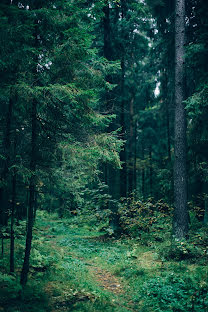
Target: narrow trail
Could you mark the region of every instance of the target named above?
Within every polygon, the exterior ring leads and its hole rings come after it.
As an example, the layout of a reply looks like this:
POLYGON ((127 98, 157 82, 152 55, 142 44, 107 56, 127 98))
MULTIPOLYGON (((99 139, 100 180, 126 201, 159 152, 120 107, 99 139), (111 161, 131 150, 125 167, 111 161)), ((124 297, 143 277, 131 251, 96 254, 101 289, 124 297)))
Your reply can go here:
POLYGON ((121 308, 125 308, 128 311, 135 311, 133 302, 131 302, 124 290, 123 288, 122 281, 121 281, 116 277, 110 273, 111 272, 105 270, 100 267, 94 266, 92 266, 89 271, 92 275, 93 274, 95 279, 100 285, 103 289, 112 293, 115 295, 115 299, 112 300, 114 305, 118 307, 119 305, 121 308), (128 301, 128 307, 121 303, 120 300, 119 295, 123 295, 128 301))
POLYGON ((104 289, 116 294, 124 293, 123 289, 122 288, 121 281, 117 280, 119 279, 117 278, 108 271, 96 266, 92 266, 91 268, 90 266, 89 272, 93 275, 96 280, 101 286, 104 289))
MULTIPOLYGON (((52 223, 51 226, 44 229, 47 243, 50 247, 51 253, 57 255, 64 265, 73 261, 77 261, 85 271, 85 279, 96 286, 101 291, 99 292, 106 294, 110 299, 107 304, 112 306, 112 310, 106 310, 109 311, 128 311, 139 311, 135 309, 135 305, 129 296, 126 286, 123 282, 122 278, 113 274, 108 268, 105 257, 102 261, 104 265, 102 267, 102 263, 97 261, 96 255, 89 256, 90 252, 97 250, 97 244, 103 241, 103 251, 108 245, 99 236, 96 238, 89 237, 85 235, 76 235, 72 237, 67 234, 60 233, 56 235, 51 231, 52 227, 52 223), (87 248, 88 254, 86 251, 87 248)), ((57 284, 57 280, 52 278, 52 280, 47 283, 45 287, 45 291, 49 300, 49 307, 51 312, 55 312, 74 311, 73 306, 82 301, 85 302, 96 300, 96 296, 89 292, 83 291, 75 291, 69 288, 71 287, 64 281, 59 281, 57 284)), ((64 266, 63 271, 68 270, 64 266)), ((77 273, 80 269, 77 266, 77 273)))
MULTIPOLYGON (((113 275, 108 271, 96 265, 91 261, 86 261, 86 259, 84 258, 77 257, 74 254, 74 258, 76 258, 82 261, 83 261, 83 263, 87 265, 88 269, 89 272, 103 289, 111 292, 115 294, 125 293, 122 287, 121 282, 117 277, 113 275)), ((60 247, 55 236, 49 234, 48 238, 50 238, 50 244, 51 248, 57 251, 61 254, 65 254, 66 255, 71 253, 67 250, 67 248, 60 247)), ((83 238, 84 240, 89 238, 83 238)))

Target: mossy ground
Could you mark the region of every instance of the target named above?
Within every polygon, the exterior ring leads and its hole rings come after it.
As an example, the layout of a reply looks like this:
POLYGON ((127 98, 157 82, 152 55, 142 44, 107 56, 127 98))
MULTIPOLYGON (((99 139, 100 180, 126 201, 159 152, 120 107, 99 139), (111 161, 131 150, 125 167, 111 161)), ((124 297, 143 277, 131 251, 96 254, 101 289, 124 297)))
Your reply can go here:
MULTIPOLYGON (((179 290, 170 289, 171 285, 167 284, 167 288, 163 289, 163 279, 165 284, 170 276, 177 276, 178 279, 184 276, 192 276, 199 284, 204 290, 207 286, 207 268, 204 263, 191 263, 186 260, 178 262, 161 259, 157 251, 157 246, 143 246, 139 240, 125 237, 118 239, 108 238, 104 235, 86 227, 80 228, 68 220, 61 220, 54 216, 50 217, 40 214, 36 222, 34 230, 33 249, 29 281, 23 292, 19 286, 19 276, 22 258, 24 243, 21 237, 16 240, 16 275, 8 276, 8 249, 9 239, 5 243, 5 253, 0 263, 1 267, 1 296, 0 311, 11 312, 54 312, 58 311, 97 312, 153 311, 196 311, 192 299, 187 298, 187 310, 183 310, 179 302, 178 309, 171 305, 166 297, 172 296, 173 300, 183 300, 179 290), (149 295, 145 289, 149 282, 152 287, 157 287, 155 297, 158 301, 153 308, 147 297, 152 296, 151 289, 149 295)), ((202 296, 204 301, 201 303, 202 309, 198 311, 206 311, 206 297, 202 296)), ((187 294, 187 296, 194 296, 194 290, 187 294)), ((174 285, 180 285, 178 281, 174 285)))

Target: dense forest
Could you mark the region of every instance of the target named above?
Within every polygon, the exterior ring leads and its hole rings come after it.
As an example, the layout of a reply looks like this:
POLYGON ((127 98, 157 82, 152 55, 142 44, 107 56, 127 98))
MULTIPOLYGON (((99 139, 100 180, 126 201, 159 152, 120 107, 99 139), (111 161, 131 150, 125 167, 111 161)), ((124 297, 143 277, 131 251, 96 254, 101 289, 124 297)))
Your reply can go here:
POLYGON ((131 311, 150 312, 208 312, 208 92, 208 1, 202 0, 1 0, 0 7, 0 236, 1 243, 0 262, 0 311, 11 312, 54 312, 58 311, 119 312, 131 311))

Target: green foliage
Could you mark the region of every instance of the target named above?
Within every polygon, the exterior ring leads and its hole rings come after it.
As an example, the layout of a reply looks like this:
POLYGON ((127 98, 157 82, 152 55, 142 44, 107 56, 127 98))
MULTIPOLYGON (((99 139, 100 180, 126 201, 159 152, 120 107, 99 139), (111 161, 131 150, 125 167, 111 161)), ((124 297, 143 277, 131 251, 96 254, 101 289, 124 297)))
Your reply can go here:
POLYGON ((168 275, 154 278, 147 281, 144 286, 142 290, 142 299, 144 302, 144 308, 140 311, 156 311, 160 312, 165 311, 169 312, 170 311, 182 311, 186 312, 191 311, 206 311, 208 306, 207 287, 208 287, 207 283, 198 279, 193 278, 186 275, 181 277, 173 273, 168 275))
POLYGON ((195 93, 190 97, 186 100, 186 108, 188 112, 190 118, 196 118, 201 116, 199 115, 203 115, 205 109, 206 110, 207 108, 208 86, 205 84, 199 91, 195 93))
POLYGON ((161 250, 161 254, 163 257, 164 258, 169 260, 174 259, 177 261, 186 260, 188 259, 192 261, 193 262, 201 258, 206 255, 203 250, 203 249, 198 247, 197 244, 193 244, 193 242, 187 241, 179 241, 173 240, 171 244, 170 245, 165 247, 164 245, 162 249, 161 250))
POLYGON ((1 271, 0 282, 1 294, 6 312, 63 310, 80 311, 125 311, 129 309, 142 311, 201 311, 207 309, 207 285, 201 273, 192 268, 205 264, 207 260, 207 226, 202 226, 207 200, 207 150, 207 99, 208 95, 207 76, 207 4, 202 1, 191 1, 191 5, 187 5, 187 35, 186 61, 188 98, 185 102, 188 119, 188 151, 189 193, 192 200, 190 207, 190 235, 187 241, 171 241, 172 207, 172 198, 173 120, 172 116, 174 68, 173 41, 173 1, 168 0, 90 1, 31 1, 30 5, 24 0, 20 3, 15 1, 3 1, 0 5, 0 135, 0 213, 5 212, 7 225, 0 228, 6 253, 0 260, 1 271), (36 216, 30 264, 29 283, 20 296, 19 275, 22 265, 25 242, 26 222, 18 220, 27 218, 30 199, 29 183, 35 176, 35 208, 42 209, 36 216), (123 293, 115 295, 101 287, 90 269, 94 266, 115 275, 123 281, 123 293), (15 275, 8 275, 11 202, 15 209, 14 217, 19 221, 14 224, 15 248, 15 275), (134 179, 135 194, 119 202, 121 176, 119 171, 124 164, 120 160, 121 149, 124 153, 127 167, 125 186, 131 194, 130 184, 134 179), (37 141, 35 153, 36 171, 31 171, 31 105, 35 101, 37 110, 35 115, 37 141), (153 92, 157 85, 161 94, 156 96, 153 92), (115 239, 119 226, 120 234, 128 234, 115 239), (13 186, 16 173, 16 192, 13 186), (45 211, 53 213, 50 217, 45 211), (48 303, 46 296, 53 302, 48 303))
POLYGON ((138 269, 137 267, 131 266, 131 268, 128 264, 128 266, 124 266, 116 270, 115 269, 115 274, 124 278, 127 279, 127 280, 132 278, 133 279, 145 276, 146 273, 144 268, 138 269))
POLYGON ((114 199, 109 193, 109 188, 102 182, 98 181, 98 185, 94 188, 87 188, 82 191, 81 195, 83 199, 83 203, 82 207, 80 211, 80 222, 86 225, 87 224, 94 227, 101 232, 105 232, 110 235, 114 234, 114 229, 111 225, 114 215, 118 209, 119 204, 118 200, 114 199))
MULTIPOLYGON (((36 249, 33 247, 31 255, 31 266, 35 271, 39 272, 43 272, 49 268, 52 264, 54 261, 53 257, 47 255, 47 254, 41 253, 41 250, 36 249)), ((42 249, 44 248, 42 245, 42 249)))
POLYGON ((21 289, 21 287, 19 284, 18 278, 17 280, 16 277, 11 275, 0 273, 0 279, 1 291, 0 300, 4 302, 10 298, 11 300, 16 298, 17 296, 18 298, 18 294, 21 289))
MULTIPOLYGON (((71 309, 71 311, 105 311, 114 312, 127 311, 130 307, 136 311, 170 311, 174 310, 179 311, 206 311, 207 305, 207 270, 204 256, 192 258, 168 259, 164 257, 167 252, 167 232, 156 227, 152 230, 156 223, 152 225, 149 232, 141 234, 142 239, 147 234, 146 241, 141 241, 138 237, 132 238, 126 235, 116 239, 95 231, 90 221, 86 217, 85 224, 79 220, 81 216, 77 216, 60 220, 57 214, 50 215, 44 211, 38 211, 34 231, 33 250, 31 260, 30 279, 20 299, 18 273, 22 261, 24 236, 20 233, 16 239, 16 257, 20 260, 16 262, 17 276, 11 276, 3 272, 0 277, 2 289, 1 296, 1 304, 7 312, 21 311, 44 312, 54 309, 71 309), (107 283, 112 276, 113 280, 108 283, 115 288, 115 283, 120 285, 121 292, 116 294, 102 286, 102 282, 107 283), (159 241, 151 236, 159 237, 160 231, 166 239, 159 241), (151 245, 146 244, 151 241, 151 245), (163 249, 164 254, 160 254, 163 249)), ((195 244, 203 250, 205 245, 200 247, 200 241, 206 237, 205 230, 202 226, 200 231, 191 233, 189 245, 186 243, 185 248, 189 250, 189 246, 195 244)), ((0 264, 2 271, 8 272, 7 262, 8 253, 6 253, 0 264)), ((164 202, 158 202, 157 209, 163 212, 168 208, 164 202)), ((20 223, 18 232, 23 233, 24 226, 20 223)), ((148 202, 149 208, 155 204, 148 202)), ((6 240, 6 247, 10 243, 6 240)))
POLYGON ((18 276, 5 274, 0 273, 0 288, 1 286, 0 301, 1 307, 4 306, 4 311, 9 312, 14 312, 19 311, 17 312, 30 311, 36 312, 40 311, 43 312, 48 311, 47 308, 48 304, 47 299, 45 295, 43 287, 44 283, 39 281, 37 275, 35 280, 30 281, 26 288, 23 291, 20 285, 18 276))
POLYGON ((172 212, 172 208, 167 204, 162 201, 161 200, 155 203, 150 199, 149 201, 145 202, 139 201, 134 198, 128 198, 126 201, 122 202, 119 211, 120 219, 120 223, 124 231, 129 234, 135 237, 141 237, 142 241, 145 241, 144 236, 145 233, 150 233, 146 236, 151 236, 152 239, 159 240, 165 239, 161 237, 160 232, 161 231, 167 230, 166 226, 163 221, 166 220, 165 223, 170 222, 170 217, 172 212))

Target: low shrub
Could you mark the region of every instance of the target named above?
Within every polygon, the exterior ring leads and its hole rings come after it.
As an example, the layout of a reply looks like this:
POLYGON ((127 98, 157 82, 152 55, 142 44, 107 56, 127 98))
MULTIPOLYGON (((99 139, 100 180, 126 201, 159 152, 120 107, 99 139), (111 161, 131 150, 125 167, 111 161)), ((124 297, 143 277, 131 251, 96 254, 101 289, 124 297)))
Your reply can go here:
POLYGON ((9 300, 14 299, 19 296, 19 292, 21 289, 21 287, 18 280, 17 281, 16 277, 8 274, 4 274, 0 273, 0 290, 1 288, 0 297, 0 302, 4 303, 3 302, 8 300, 8 298, 11 299, 9 300))
POLYGON ((120 224, 124 232, 129 235, 135 237, 142 236, 146 236, 143 234, 147 233, 149 238, 151 232, 153 240, 163 241, 164 237, 163 238, 164 234, 162 230, 170 223, 170 218, 172 214, 172 208, 161 200, 155 203, 153 203, 151 199, 146 202, 143 202, 139 200, 135 200, 134 198, 129 198, 123 201, 120 206, 119 211, 120 220, 120 224))
POLYGON ((207 283, 203 281, 199 281, 189 276, 179 277, 173 273, 163 277, 156 277, 149 280, 145 283, 142 289, 141 297, 143 304, 143 309, 140 311, 175 312, 203 312, 207 311, 208 305, 208 287, 207 283))
POLYGON ((190 259, 188 260, 195 260, 203 256, 203 252, 201 248, 199 248, 193 244, 188 241, 182 240, 184 241, 181 241, 173 240, 172 243, 167 244, 169 245, 163 246, 160 250, 160 255, 167 260, 174 260, 178 261, 190 259))
POLYGON ((116 270, 115 273, 118 276, 125 277, 123 278, 129 279, 133 278, 140 277, 144 276, 146 273, 144 268, 142 268, 138 269, 138 268, 132 265, 133 266, 130 266, 122 267, 116 270))

